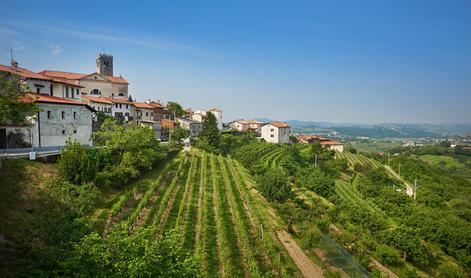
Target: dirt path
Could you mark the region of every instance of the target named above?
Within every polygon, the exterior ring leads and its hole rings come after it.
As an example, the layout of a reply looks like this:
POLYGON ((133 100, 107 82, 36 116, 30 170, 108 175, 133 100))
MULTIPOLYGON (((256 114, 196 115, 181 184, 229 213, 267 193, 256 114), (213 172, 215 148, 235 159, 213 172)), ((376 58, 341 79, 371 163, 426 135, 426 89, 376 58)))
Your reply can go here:
POLYGON ((385 165, 384 168, 395 178, 401 181, 405 184, 406 188, 406 193, 410 198, 413 194, 413 187, 407 182, 403 179, 389 166, 385 165))
POLYGON ((307 278, 318 277, 323 277, 323 272, 321 269, 314 265, 312 261, 306 256, 302 250, 286 231, 277 231, 277 236, 280 241, 291 257, 301 272, 303 276, 307 278))

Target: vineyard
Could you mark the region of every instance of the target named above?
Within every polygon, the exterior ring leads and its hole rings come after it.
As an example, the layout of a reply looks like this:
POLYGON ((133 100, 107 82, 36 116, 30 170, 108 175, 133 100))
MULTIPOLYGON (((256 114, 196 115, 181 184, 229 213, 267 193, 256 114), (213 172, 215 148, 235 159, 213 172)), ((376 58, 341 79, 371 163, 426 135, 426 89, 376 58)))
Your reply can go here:
MULTIPOLYGON (((268 273, 274 276, 302 276, 296 266, 277 238, 276 228, 276 220, 268 217, 267 206, 262 199, 254 197, 250 190, 253 185, 249 175, 236 161, 197 150, 193 150, 187 153, 183 153, 167 163, 159 170, 158 175, 149 184, 135 186, 117 198, 110 210, 106 224, 107 228, 119 223, 126 223, 131 233, 140 227, 151 227, 158 238, 171 229, 177 229, 183 236, 182 243, 185 248, 201 258, 201 269, 205 276, 214 277, 221 276, 228 277, 242 276, 261 277, 268 273)), ((260 154, 269 152, 268 149, 260 149, 260 154)))

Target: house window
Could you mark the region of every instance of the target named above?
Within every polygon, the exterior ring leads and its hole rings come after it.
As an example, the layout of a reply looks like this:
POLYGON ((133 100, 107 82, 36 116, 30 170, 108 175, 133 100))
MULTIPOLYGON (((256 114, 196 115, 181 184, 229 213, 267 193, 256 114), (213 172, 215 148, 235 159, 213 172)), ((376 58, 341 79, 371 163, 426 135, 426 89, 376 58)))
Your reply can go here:
POLYGON ((148 117, 148 112, 146 112, 146 117, 148 117))
POLYGON ((76 89, 76 93, 78 97, 80 93, 79 90, 79 89, 76 89))
POLYGON ((39 95, 40 93, 40 88, 38 87, 37 86, 36 91, 39 95))
POLYGON ((124 97, 124 93, 118 93, 118 96, 123 97, 124 97))
POLYGON ((51 119, 52 115, 51 111, 47 111, 47 118, 50 119, 51 119))
POLYGON ((155 113, 151 112, 151 116, 155 115, 153 114, 155 113))
POLYGON ((73 112, 73 118, 76 119, 76 113, 78 112, 73 112))
POLYGON ((51 83, 50 88, 50 95, 53 96, 53 86, 51 83))
POLYGON ((77 132, 77 130, 74 130, 73 133, 76 134, 77 132))
POLYGON ((119 104, 119 108, 122 109, 122 104, 119 104))
POLYGON ((274 129, 273 128, 269 131, 274 132, 274 129))
POLYGON ((62 119, 65 119, 65 111, 62 111, 61 114, 62 119))
POLYGON ((70 88, 66 87, 65 86, 66 98, 69 98, 69 89, 70 88))
POLYGON ((118 108, 118 104, 116 102, 115 107, 118 108))
POLYGON ((128 104, 126 104, 126 109, 130 109, 128 107, 128 104))
POLYGON ((272 134, 269 136, 272 138, 274 138, 274 135, 272 134))
POLYGON ((65 135, 65 130, 62 130, 62 135, 65 135))

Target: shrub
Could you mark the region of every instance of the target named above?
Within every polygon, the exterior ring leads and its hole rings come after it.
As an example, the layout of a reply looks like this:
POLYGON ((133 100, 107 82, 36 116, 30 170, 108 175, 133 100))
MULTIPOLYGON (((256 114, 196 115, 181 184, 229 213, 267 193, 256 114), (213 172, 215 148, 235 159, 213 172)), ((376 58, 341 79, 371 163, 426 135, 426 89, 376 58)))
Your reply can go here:
POLYGON ((90 182, 94 180, 97 170, 97 162, 87 153, 86 147, 82 146, 78 142, 74 141, 68 140, 66 149, 62 153, 58 163, 59 170, 63 178, 72 183, 80 185, 80 184, 90 182))
POLYGON ((389 246, 384 244, 381 244, 376 247, 375 253, 375 257, 381 262, 389 266, 399 265, 401 259, 399 255, 395 249, 389 246))
POLYGON ((269 169, 264 175, 258 176, 258 188, 262 195, 270 201, 272 202, 276 201, 283 202, 292 197, 293 195, 290 184, 289 183, 287 174, 282 171, 269 169))

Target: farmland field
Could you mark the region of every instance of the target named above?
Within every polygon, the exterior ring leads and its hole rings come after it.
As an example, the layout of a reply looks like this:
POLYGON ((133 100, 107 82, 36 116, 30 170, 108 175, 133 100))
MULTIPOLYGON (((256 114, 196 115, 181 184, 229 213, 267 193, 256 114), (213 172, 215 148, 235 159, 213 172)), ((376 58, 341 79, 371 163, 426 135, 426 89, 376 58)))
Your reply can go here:
POLYGON ((462 168, 465 166, 456 159, 450 156, 440 155, 423 155, 419 157, 421 160, 426 162, 432 165, 442 167, 446 169, 455 168, 462 168))
POLYGON ((254 197, 250 190, 250 175, 234 160, 194 149, 190 152, 182 153, 162 167, 157 177, 146 186, 139 186, 126 192, 116 199, 110 210, 106 224, 107 229, 120 222, 127 223, 131 233, 140 227, 150 227, 158 237, 173 229, 177 229, 183 235, 182 244, 189 251, 200 257, 202 274, 209 277, 232 277, 239 276, 261 277, 267 274, 276 277, 282 276, 297 277, 302 275, 277 238, 276 223, 267 216, 266 207, 258 197, 254 197))

